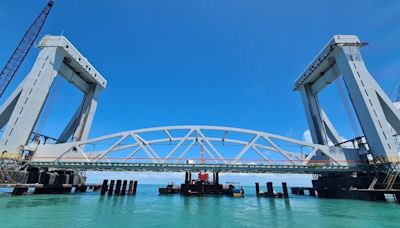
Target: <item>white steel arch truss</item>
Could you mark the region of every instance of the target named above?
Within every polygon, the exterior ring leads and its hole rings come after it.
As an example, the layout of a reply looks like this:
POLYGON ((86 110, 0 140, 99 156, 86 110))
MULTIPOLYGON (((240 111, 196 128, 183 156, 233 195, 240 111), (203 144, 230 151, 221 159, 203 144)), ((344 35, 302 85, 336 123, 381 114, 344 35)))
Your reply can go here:
POLYGON ((243 158, 250 151, 254 151, 253 155, 258 157, 251 162, 266 164, 299 164, 304 165, 321 162, 332 164, 341 164, 348 163, 349 159, 344 156, 343 148, 314 144, 264 132, 231 127, 191 125, 187 126, 175 126, 148 128, 122 132, 86 140, 59 144, 31 144, 24 149, 34 151, 32 161, 39 162, 60 162, 64 161, 85 162, 111 162, 136 163, 134 156, 143 151, 147 158, 140 158, 150 162, 163 164, 168 163, 184 163, 189 159, 185 156, 197 145, 202 147, 207 157, 206 163, 227 164, 237 164, 250 161, 243 158), (317 161, 313 159, 318 151, 327 157, 324 161, 317 161), (171 146, 168 150, 161 152, 158 146, 167 144, 171 146), (95 146, 109 140, 113 141, 100 148, 95 146), (227 145, 240 147, 239 151, 234 152, 227 145), (128 151, 117 157, 113 155, 121 151, 128 151), (275 159, 279 155, 284 159, 275 159), (154 134, 149 138, 144 135, 154 134), (239 134, 243 137, 233 137, 239 134), (308 148, 304 154, 303 148, 308 148), (289 146, 294 149, 288 150, 289 146))

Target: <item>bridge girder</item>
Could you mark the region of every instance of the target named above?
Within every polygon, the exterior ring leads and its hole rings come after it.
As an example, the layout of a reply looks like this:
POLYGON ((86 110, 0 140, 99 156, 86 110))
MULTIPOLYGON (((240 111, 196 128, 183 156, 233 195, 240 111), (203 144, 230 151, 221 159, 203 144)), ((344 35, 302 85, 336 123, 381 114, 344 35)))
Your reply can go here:
POLYGON ((141 162, 144 160, 159 164, 176 163, 182 163, 186 161, 185 156, 196 145, 202 145, 206 153, 211 158, 206 160, 218 164, 239 164, 247 160, 242 157, 252 151, 261 159, 252 159, 250 163, 277 164, 306 165, 312 163, 344 164, 360 162, 357 150, 309 143, 291 138, 259 131, 237 128, 217 126, 207 126, 190 125, 186 126, 173 126, 149 128, 127 131, 108 135, 86 140, 59 144, 42 144, 29 146, 25 149, 34 151, 33 162, 116 162, 133 163, 139 161, 133 157, 142 150, 148 158, 140 158, 141 162), (100 144, 113 139, 112 143, 99 149, 87 149, 100 144), (169 151, 161 151, 157 146, 166 144, 170 145, 169 151), (324 154, 326 159, 315 161, 316 152, 324 154), (233 152, 227 145, 234 145, 240 147, 239 151, 233 152), (120 151, 125 151, 118 157, 112 156, 120 151), (145 137, 150 133, 156 134, 153 138, 145 137), (273 159, 279 155, 282 159, 273 159), (237 137, 238 133, 242 137, 237 137), (127 154, 127 150, 132 151, 127 154))
POLYGON ((364 165, 360 165, 356 164, 352 165, 285 165, 245 164, 177 164, 155 163, 127 163, 115 162, 111 163, 107 162, 33 162, 30 166, 63 169, 73 169, 89 171, 121 171, 144 172, 180 172, 187 171, 198 172, 206 170, 209 171, 214 171, 230 173, 294 173, 299 174, 344 173, 350 173, 368 171, 371 167, 364 165))

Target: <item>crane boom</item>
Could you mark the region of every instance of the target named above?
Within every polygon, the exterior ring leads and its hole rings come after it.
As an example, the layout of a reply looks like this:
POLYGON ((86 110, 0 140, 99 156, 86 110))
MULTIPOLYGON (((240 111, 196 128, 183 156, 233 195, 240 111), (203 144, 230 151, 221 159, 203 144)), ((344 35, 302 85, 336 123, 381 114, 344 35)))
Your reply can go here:
POLYGON ((46 6, 32 24, 26 32, 15 50, 0 74, 0 97, 2 96, 20 66, 35 41, 41 30, 46 19, 49 14, 51 9, 54 4, 54 0, 50 0, 46 6))
MULTIPOLYGON (((400 100, 400 84, 398 87, 397 94, 395 102, 398 103, 400 100)), ((400 77, 400 73, 398 77, 399 79, 400 77)), ((397 104, 396 106, 398 106, 397 104)))

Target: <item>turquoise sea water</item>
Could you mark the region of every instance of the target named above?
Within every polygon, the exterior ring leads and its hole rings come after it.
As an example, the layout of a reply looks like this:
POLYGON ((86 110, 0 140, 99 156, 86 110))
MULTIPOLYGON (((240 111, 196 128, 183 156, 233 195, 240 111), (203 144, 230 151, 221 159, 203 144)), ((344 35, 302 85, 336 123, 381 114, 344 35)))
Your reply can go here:
POLYGON ((290 199, 271 199, 255 197, 254 187, 245 187, 246 197, 242 198, 216 197, 184 197, 179 195, 167 196, 158 196, 158 185, 139 185, 137 195, 133 197, 123 196, 99 196, 99 192, 59 195, 43 195, 9 196, 3 193, 0 197, 0 227, 138 227, 354 227, 400 227, 400 205, 393 203, 384 203, 347 200, 319 199, 307 196, 300 196, 290 195, 290 199))

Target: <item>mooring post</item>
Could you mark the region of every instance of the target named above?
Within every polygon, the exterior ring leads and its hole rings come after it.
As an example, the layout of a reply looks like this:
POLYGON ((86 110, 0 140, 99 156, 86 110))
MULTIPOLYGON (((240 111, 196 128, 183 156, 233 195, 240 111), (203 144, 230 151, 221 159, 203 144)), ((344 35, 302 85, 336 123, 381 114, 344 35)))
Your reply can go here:
POLYGON ((215 186, 216 182, 216 174, 213 170, 213 183, 215 186))
POLYGON ((122 189, 120 195, 125 195, 126 194, 127 180, 124 180, 123 182, 122 189))
POLYGON ((113 180, 111 180, 110 183, 108 194, 110 197, 113 193, 114 185, 115 181, 113 180))
POLYGON ((133 181, 129 181, 128 195, 132 195, 133 193, 133 181))
POLYGON ((256 194, 256 196, 259 197, 260 195, 260 191, 259 184, 257 181, 255 184, 256 194))
POLYGON ((274 196, 273 189, 273 183, 271 182, 267 182, 267 196, 271 198, 275 197, 274 196))
POLYGON ((185 184, 188 184, 189 182, 189 175, 188 171, 185 171, 185 184))
POLYGON ((286 182, 282 182, 283 196, 285 198, 289 198, 287 186, 287 183, 286 182))
POLYGON ((215 173, 216 179, 215 177, 216 181, 217 186, 219 183, 219 171, 216 171, 215 173))
POLYGON ((135 180, 134 182, 133 195, 136 195, 137 187, 137 181, 135 180))
POLYGON ((121 187, 122 180, 121 182, 121 180, 117 180, 116 183, 115 195, 120 195, 121 187))
POLYGON ((100 195, 105 195, 105 193, 107 190, 108 184, 108 180, 106 179, 104 179, 103 182, 101 189, 101 191, 100 195))

